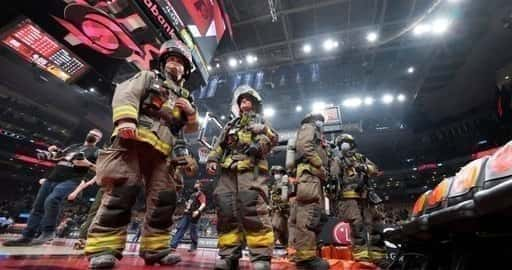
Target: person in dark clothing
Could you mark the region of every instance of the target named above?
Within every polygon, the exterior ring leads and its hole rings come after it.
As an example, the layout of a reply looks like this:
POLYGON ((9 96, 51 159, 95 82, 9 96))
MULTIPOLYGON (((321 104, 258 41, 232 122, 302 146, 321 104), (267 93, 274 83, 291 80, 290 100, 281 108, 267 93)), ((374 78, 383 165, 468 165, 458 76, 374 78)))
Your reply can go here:
POLYGON ((44 151, 38 152, 38 157, 44 159, 53 160, 58 163, 49 174, 47 178, 39 181, 41 185, 33 205, 26 228, 24 229, 20 238, 13 240, 4 242, 3 246, 23 246, 40 245, 52 240, 55 236, 56 225, 60 210, 61 202, 66 199, 77 187, 90 170, 95 170, 95 164, 98 149, 95 145, 102 139, 102 133, 99 129, 94 129, 89 131, 84 144, 74 144, 62 150, 53 145, 48 148, 48 152, 44 151), (41 233, 38 238, 33 239, 39 231, 41 233))
POLYGON ((171 242, 171 248, 176 249, 179 243, 182 239, 187 229, 190 228, 190 235, 192 242, 189 252, 196 251, 198 242, 197 229, 197 224, 200 218, 202 212, 206 207, 206 196, 201 190, 202 185, 198 180, 194 186, 194 193, 190 197, 186 204, 184 215, 180 222, 178 226, 177 231, 173 238, 171 242))

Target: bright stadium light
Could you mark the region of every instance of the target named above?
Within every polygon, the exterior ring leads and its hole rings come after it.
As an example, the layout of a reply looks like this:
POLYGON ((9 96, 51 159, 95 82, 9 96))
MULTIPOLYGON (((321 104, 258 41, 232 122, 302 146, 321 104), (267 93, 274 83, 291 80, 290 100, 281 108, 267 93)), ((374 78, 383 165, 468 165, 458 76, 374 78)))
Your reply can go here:
POLYGON ((342 104, 345 107, 352 108, 356 108, 360 106, 361 105, 363 101, 359 98, 357 97, 353 97, 355 98, 349 98, 343 101, 342 104))
POLYGON ((265 108, 264 107, 263 113, 265 117, 273 117, 275 113, 275 110, 273 108, 269 107, 265 108))
POLYGON ((94 88, 90 88, 89 91, 91 92, 95 92, 95 89, 94 88))
POLYGON ((394 99, 393 95, 389 94, 384 94, 386 95, 383 95, 382 99, 382 103, 387 104, 389 104, 393 102, 394 100, 394 99))
POLYGON ((238 64, 237 60, 235 58, 231 58, 228 60, 228 64, 231 68, 235 68, 238 64))
POLYGON ((301 105, 297 105, 295 109, 296 109, 296 112, 301 112, 302 110, 302 106, 301 105))
POLYGON ((213 70, 212 69, 212 68, 209 64, 207 67, 208 72, 209 71, 213 70))
POLYGON ((434 20, 432 24, 432 32, 435 34, 442 34, 446 32, 451 24, 451 21, 445 18, 441 18, 434 20))
POLYGON ((371 97, 366 97, 364 100, 364 104, 368 106, 372 105, 374 103, 374 99, 371 97))
POLYGON ((397 100, 400 102, 404 102, 406 100, 406 96, 404 94, 400 94, 397 96, 397 100))
POLYGON ((309 44, 304 44, 303 48, 302 48, 304 53, 307 54, 311 53, 312 49, 312 46, 309 44))
POLYGON ((409 74, 413 74, 415 72, 415 68, 411 66, 411 67, 408 68, 407 71, 409 74))
POLYGON ((215 66, 217 67, 215 68, 220 68, 220 64, 218 63, 217 62, 215 66))
POLYGON ((256 63, 258 59, 256 56, 252 55, 251 56, 250 54, 246 56, 246 62, 251 65, 252 64, 256 63))
POLYGON ((376 41, 377 41, 378 37, 378 34, 375 32, 371 32, 367 34, 366 38, 368 42, 373 43, 376 41))
POLYGON ((331 39, 328 39, 323 42, 323 48, 327 51, 333 50, 333 49, 337 48, 339 44, 338 43, 338 42, 331 39))
POLYGON ((429 24, 420 23, 415 27, 413 31, 414 35, 418 36, 422 35, 431 31, 432 26, 429 24))
POLYGON ((319 113, 323 111, 325 109, 326 105, 324 102, 318 101, 320 102, 314 102, 312 105, 312 112, 315 113, 319 113))

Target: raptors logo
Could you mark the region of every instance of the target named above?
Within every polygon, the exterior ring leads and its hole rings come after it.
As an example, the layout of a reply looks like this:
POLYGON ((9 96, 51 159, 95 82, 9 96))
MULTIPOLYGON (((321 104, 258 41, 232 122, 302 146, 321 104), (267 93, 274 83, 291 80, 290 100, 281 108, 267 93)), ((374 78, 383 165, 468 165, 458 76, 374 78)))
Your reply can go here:
POLYGON ((77 1, 66 6, 64 13, 64 19, 53 16, 53 18, 70 32, 65 38, 67 42, 74 46, 81 44, 85 45, 98 52, 113 58, 124 59, 135 64, 141 69, 149 69, 151 60, 157 55, 158 49, 152 44, 138 44, 131 34, 134 30, 147 28, 144 22, 136 13, 122 18, 117 18, 107 13, 106 10, 107 3, 103 1, 98 2, 94 7, 89 5, 84 1, 77 1))
POLYGON ((335 243, 343 245, 350 245, 351 243, 351 235, 350 224, 345 222, 340 222, 334 226, 332 233, 333 238, 335 243))

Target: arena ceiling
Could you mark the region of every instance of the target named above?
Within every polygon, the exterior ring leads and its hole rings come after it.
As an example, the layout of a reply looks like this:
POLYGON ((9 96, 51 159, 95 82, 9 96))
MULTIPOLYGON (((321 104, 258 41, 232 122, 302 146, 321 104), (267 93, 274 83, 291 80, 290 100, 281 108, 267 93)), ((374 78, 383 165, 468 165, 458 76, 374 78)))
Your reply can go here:
MULTIPOLYGON (((289 120, 298 104, 304 107, 319 99, 333 100, 339 104, 346 97, 371 95, 379 98, 386 92, 406 94, 408 102, 402 106, 385 111, 373 109, 345 110, 345 115, 349 121, 368 120, 382 121, 382 117, 391 118, 393 122, 407 122, 408 126, 427 127, 448 118, 456 116, 493 101, 497 70, 510 62, 512 53, 509 49, 512 42, 512 31, 504 28, 504 20, 512 11, 512 4, 505 0, 480 1, 458 0, 277 0, 262 1, 240 0, 225 0, 224 5, 231 19, 233 38, 223 40, 211 65, 214 74, 230 74, 262 69, 270 70, 272 74, 277 74, 284 69, 289 71, 294 66, 320 63, 320 75, 323 86, 292 86, 272 89, 280 76, 270 76, 265 79, 266 87, 262 91, 268 103, 282 112, 282 119, 289 120), (415 27, 440 19, 451 22, 446 32, 434 34, 415 34, 415 27), (338 41, 339 47, 326 53, 323 47, 323 42, 327 39, 338 41), (252 65, 246 65, 245 59, 248 54, 258 57, 258 61, 252 65), (235 68, 231 68, 228 64, 231 58, 244 61, 235 68), (369 42, 366 37, 371 31, 378 35, 377 42, 369 42), (313 48, 310 53, 304 53, 304 44, 308 44, 313 48), (414 73, 408 73, 409 66, 414 68, 414 73)), ((205 102, 210 110, 223 112, 228 108, 219 108, 218 104, 224 104, 229 100, 230 90, 223 89, 223 93, 217 92, 216 96, 205 102)), ((274 122, 281 122, 276 118, 274 122)))

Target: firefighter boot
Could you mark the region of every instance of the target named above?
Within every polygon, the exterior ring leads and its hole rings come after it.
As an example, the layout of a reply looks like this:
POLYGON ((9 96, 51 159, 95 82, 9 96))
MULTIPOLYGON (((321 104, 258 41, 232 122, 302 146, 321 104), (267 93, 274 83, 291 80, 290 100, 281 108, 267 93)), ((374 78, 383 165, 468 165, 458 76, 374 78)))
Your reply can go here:
POLYGON ((316 257, 316 258, 309 260, 296 263, 296 265, 297 269, 304 270, 328 270, 329 268, 329 263, 324 260, 320 258, 316 257))
POLYGON ((255 261, 252 263, 253 267, 254 270, 269 270, 271 269, 270 265, 271 265, 270 261, 260 260, 256 261, 255 261))
POLYGON ((239 262, 238 259, 234 259, 224 258, 215 262, 214 270, 237 270, 239 269, 238 264, 239 266, 239 262))
POLYGON ((103 255, 95 256, 90 259, 89 265, 89 269, 110 269, 114 268, 115 265, 117 260, 114 255, 110 254, 105 254, 103 255))
POLYGON ((156 264, 163 265, 174 265, 180 262, 182 258, 178 255, 172 253, 171 254, 169 249, 167 249, 160 252, 152 254, 147 253, 147 252, 142 256, 144 259, 146 265, 152 265, 156 264))

